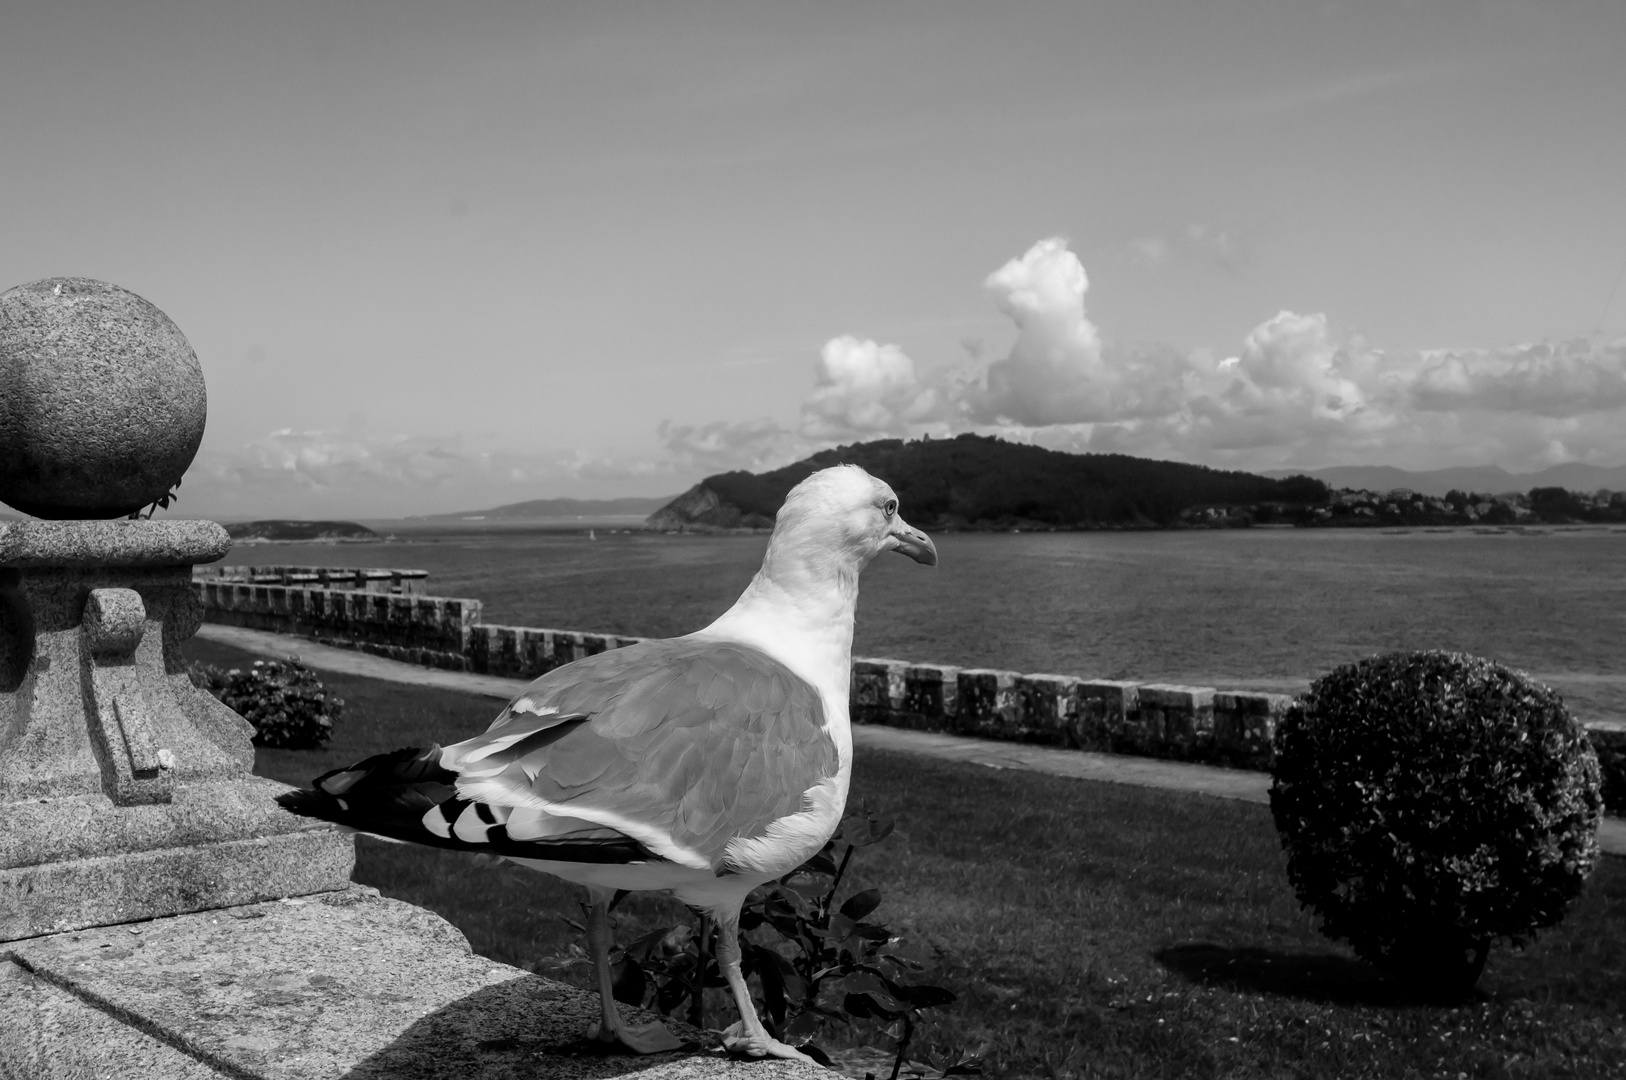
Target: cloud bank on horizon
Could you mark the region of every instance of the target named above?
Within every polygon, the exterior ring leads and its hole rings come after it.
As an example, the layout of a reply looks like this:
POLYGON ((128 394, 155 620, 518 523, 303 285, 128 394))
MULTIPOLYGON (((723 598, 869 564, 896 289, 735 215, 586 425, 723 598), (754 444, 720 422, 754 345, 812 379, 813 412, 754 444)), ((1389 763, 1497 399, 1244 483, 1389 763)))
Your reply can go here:
POLYGON ((657 494, 718 471, 771 468, 835 443, 977 431, 1073 452, 1115 452, 1243 469, 1312 468, 1341 464, 1386 464, 1415 469, 1493 463, 1518 473, 1573 460, 1614 466, 1626 458, 1626 340, 1577 339, 1493 348, 1382 349, 1334 325, 1325 313, 1279 312, 1255 326, 1233 352, 1113 342, 1088 317, 1086 268, 1064 239, 1047 237, 987 275, 985 289, 1016 332, 1008 351, 978 367, 920 366, 899 346, 846 333, 829 339, 818 354, 794 430, 769 417, 659 425, 664 458, 633 458, 574 453, 529 453, 469 445, 462 439, 285 429, 201 461, 190 477, 215 512, 287 513, 292 506, 388 517, 402 492, 438 489, 466 509, 536 497, 539 490, 563 487, 591 495, 596 485, 636 483, 657 494))
POLYGON ((1338 464, 1391 464, 1414 469, 1493 463, 1520 472, 1574 460, 1616 465, 1626 456, 1626 341, 1578 339, 1494 348, 1381 349, 1354 333, 1338 331, 1326 314, 1281 311, 1257 325, 1231 354, 1109 341, 1090 320, 1085 301, 1090 281, 1081 262, 1063 239, 1049 237, 988 275, 984 286, 1017 331, 1009 352, 968 376, 918 375, 915 363, 897 346, 847 337, 831 339, 815 366, 815 386, 802 405, 801 437, 829 441, 976 430, 1075 451, 1118 452, 1237 468, 1320 467, 1338 464))

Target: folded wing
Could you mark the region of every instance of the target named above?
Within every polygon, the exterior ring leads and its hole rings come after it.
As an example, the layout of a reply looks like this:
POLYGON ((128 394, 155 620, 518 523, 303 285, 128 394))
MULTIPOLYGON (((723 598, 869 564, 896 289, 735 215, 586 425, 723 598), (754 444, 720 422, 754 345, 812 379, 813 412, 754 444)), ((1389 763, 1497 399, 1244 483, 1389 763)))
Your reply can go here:
POLYGON ((444 748, 438 764, 455 777, 456 799, 445 805, 441 823, 426 817, 425 824, 438 834, 502 837, 504 849, 520 845, 641 848, 657 858, 712 871, 723 869, 730 839, 764 837, 771 823, 803 811, 812 790, 835 775, 839 765, 816 689, 761 651, 741 644, 677 639, 643 642, 590 657, 541 676, 505 709, 485 734, 444 748))

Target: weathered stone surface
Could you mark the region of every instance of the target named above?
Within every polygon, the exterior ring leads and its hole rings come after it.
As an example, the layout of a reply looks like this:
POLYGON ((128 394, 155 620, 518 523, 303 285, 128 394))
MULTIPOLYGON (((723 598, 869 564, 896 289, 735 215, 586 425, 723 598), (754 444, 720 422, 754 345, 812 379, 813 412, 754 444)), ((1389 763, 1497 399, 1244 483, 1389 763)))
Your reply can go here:
POLYGON ((0 942, 284 897, 329 891, 348 883, 354 862, 353 840, 327 827, 188 847, 52 861, 0 871, 0 942))
POLYGON ((1231 764, 1255 768, 1268 768, 1272 757, 1275 731, 1294 699, 1290 695, 1236 691, 1218 691, 1214 696, 1216 754, 1219 759, 1231 764))
POLYGON ((896 712, 903 707, 905 688, 905 673, 908 666, 905 662, 883 658, 860 658, 853 661, 849 697, 849 709, 852 721, 856 723, 890 723, 896 712))
POLYGON ((489 636, 484 633, 481 602, 472 599, 397 595, 277 585, 235 583, 207 577, 192 583, 201 609, 210 622, 261 630, 299 634, 327 644, 357 649, 399 660, 455 670, 474 670, 472 657, 478 655, 481 663, 488 663, 489 636))
POLYGON ((169 493, 180 481, 201 443, 206 413, 206 394, 200 365, 185 337, 165 314, 136 294, 104 282, 70 276, 22 284, 0 295, 0 500, 24 512, 51 519, 120 517, 141 509, 169 493))
POLYGON ((429 573, 423 569, 331 567, 289 565, 282 564, 252 565, 233 565, 199 568, 194 573, 195 579, 244 584, 270 584, 412 595, 424 593, 429 573))
POLYGON ((224 528, 215 522, 195 520, 119 520, 113 521, 18 522, 0 523, 0 567, 23 568, 108 568, 180 566, 219 559, 229 551, 232 543, 224 528))
POLYGON ((151 714, 147 728, 155 750, 167 750, 172 783, 200 782, 247 774, 252 766, 251 727, 233 712, 189 682, 176 648, 196 627, 196 606, 184 566, 164 569, 33 569, 10 572, 0 563, 0 593, 7 606, 26 613, 27 637, 15 647, 28 653, 23 675, 10 693, 0 693, 0 803, 103 792, 110 794, 137 777, 125 774, 133 763, 118 714, 119 702, 138 703, 151 714), (81 622, 91 594, 106 588, 123 588, 139 594, 147 625, 130 657, 91 656, 81 622))
POLYGON ((254 754, 248 722, 190 682, 177 648, 201 623, 187 560, 211 552, 225 533, 210 522, 36 522, 8 528, 0 537, 0 785, 0 940, 340 887, 348 880, 353 858, 351 842, 328 829, 296 824, 272 802, 282 786, 251 776, 254 754))
POLYGON ((901 712, 894 722, 909 727, 927 730, 945 730, 952 727, 958 712, 958 667, 943 665, 911 665, 905 668, 903 678, 904 685, 901 712))
POLYGON ((1602 779, 1602 792, 1607 812, 1626 816, 1626 723, 1617 721, 1612 723, 1596 723, 1587 725, 1587 733, 1599 761, 1602 779))
POLYGON ((1214 698, 1213 688, 1154 683, 1141 685, 1138 692, 1142 723, 1155 753, 1186 760, 1204 760, 1213 756, 1214 698))
POLYGON ((1052 674, 1024 674, 1017 677, 1017 692, 1022 715, 1022 724, 1028 739, 1047 743, 1079 746, 1080 738, 1078 719, 1078 686, 1082 680, 1072 676, 1052 674))
POLYGON ((193 1058, 7 960, 0 960, 0 1080, 83 1080, 106 1077, 128 1078, 147 1077, 169 1080, 216 1080, 221 1074, 193 1058))
POLYGON ((118 806, 101 793, 31 799, 6 804, 6 828, 0 831, 0 870, 29 866, 54 860, 81 859, 220 843, 247 837, 264 837, 331 829, 319 821, 286 813, 273 800, 289 787, 268 779, 250 776, 214 782, 179 785, 170 803, 118 806))
POLYGON ((957 683, 958 711, 955 728, 959 732, 997 738, 1013 738, 1018 736, 1020 727, 1020 700, 1016 690, 1017 673, 998 669, 966 668, 959 671, 957 683))
POLYGON ((1136 753, 1148 750, 1144 743, 1144 733, 1139 724, 1138 683, 1116 680, 1084 680, 1079 685, 1079 727, 1081 743, 1083 748, 1136 753))
MULTIPOLYGON (((784 1062, 731 1062, 717 1054, 664 1054, 644 1058, 590 1053, 579 1037, 598 1012, 597 996, 473 955, 459 932, 434 914, 355 888, 301 902, 278 902, 38 939, 10 946, 19 965, 228 1076, 263 1078, 438 1078, 601 1077, 625 1075, 667 1080, 683 1077, 783 1078, 824 1076, 821 1069, 784 1062)), ((19 1020, 0 1019, 15 1042, 19 1020)), ((683 1037, 697 1034, 673 1023, 683 1037)))

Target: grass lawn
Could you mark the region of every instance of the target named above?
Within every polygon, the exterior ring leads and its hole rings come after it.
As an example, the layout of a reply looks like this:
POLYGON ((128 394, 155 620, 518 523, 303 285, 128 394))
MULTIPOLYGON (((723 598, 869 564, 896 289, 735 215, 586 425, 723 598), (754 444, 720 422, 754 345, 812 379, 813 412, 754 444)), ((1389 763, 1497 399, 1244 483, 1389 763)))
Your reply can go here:
MULTIPOLYGON (((884 753, 859 754, 852 797, 898 822, 894 836, 857 854, 843 891, 879 887, 886 900, 873 917, 943 952, 943 983, 961 995, 926 1037, 969 1049, 987 1042, 986 1072, 994 1077, 1606 1077, 1626 1074, 1626 860, 1606 858, 1564 923, 1524 951, 1494 950, 1474 1002, 1458 1007, 1421 1006, 1398 1000, 1344 949, 1319 936, 1290 893, 1269 811, 1253 805, 884 753)), ((580 918, 574 887, 519 868, 361 838, 355 879, 443 914, 485 955, 586 986, 577 933, 563 920, 580 918)), ((333 743, 326 751, 259 751, 257 771, 294 784, 384 748, 455 740, 484 729, 498 707, 491 699, 333 675, 323 680, 348 703, 333 743)), ((671 899, 639 895, 620 907, 620 938, 689 918, 671 899)), ((248 654, 195 640, 188 653, 214 663, 243 664, 248 654)))

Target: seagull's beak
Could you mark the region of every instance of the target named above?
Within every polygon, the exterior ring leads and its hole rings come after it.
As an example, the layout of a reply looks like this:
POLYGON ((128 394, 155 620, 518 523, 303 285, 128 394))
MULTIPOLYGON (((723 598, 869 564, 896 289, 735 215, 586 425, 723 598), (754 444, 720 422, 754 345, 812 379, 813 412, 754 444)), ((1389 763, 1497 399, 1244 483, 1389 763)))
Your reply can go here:
POLYGON ((907 524, 901 517, 896 517, 883 544, 885 549, 899 552, 919 563, 929 566, 936 566, 938 559, 936 549, 932 541, 927 535, 907 524))

